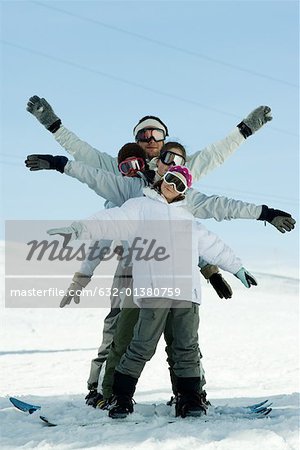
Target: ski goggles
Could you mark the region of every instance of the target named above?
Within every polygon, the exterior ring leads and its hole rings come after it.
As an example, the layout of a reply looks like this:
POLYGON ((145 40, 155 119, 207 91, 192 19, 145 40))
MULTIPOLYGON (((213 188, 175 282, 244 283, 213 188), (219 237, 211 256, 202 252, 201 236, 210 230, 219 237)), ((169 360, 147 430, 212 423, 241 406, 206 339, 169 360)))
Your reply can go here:
POLYGON ((120 163, 118 167, 120 172, 124 175, 132 174, 132 175, 136 174, 136 172, 145 170, 145 162, 142 158, 138 157, 129 157, 120 163))
POLYGON ((175 172, 167 172, 163 177, 163 181, 164 181, 168 184, 173 186, 176 191, 181 194, 184 194, 188 188, 187 183, 183 181, 181 177, 175 172))
POLYGON ((168 150, 161 152, 159 158, 162 163, 166 165, 181 165, 179 166, 185 165, 185 161, 186 162, 184 157, 173 152, 168 150))
POLYGON ((135 138, 137 142, 150 142, 151 139, 154 139, 154 141, 158 142, 166 140, 165 139, 165 133, 163 130, 156 128, 145 128, 141 130, 136 134, 135 138))

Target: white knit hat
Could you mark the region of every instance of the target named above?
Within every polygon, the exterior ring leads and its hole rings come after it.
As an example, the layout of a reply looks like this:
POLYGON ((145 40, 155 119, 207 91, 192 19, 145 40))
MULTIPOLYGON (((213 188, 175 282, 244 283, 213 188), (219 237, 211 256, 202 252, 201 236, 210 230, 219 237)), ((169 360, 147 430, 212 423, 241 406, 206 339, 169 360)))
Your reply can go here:
POLYGON ((156 128, 161 130, 165 132, 165 136, 168 136, 168 130, 166 125, 158 118, 154 116, 146 116, 140 120, 138 124, 134 127, 133 132, 134 137, 136 137, 137 133, 141 130, 147 128, 156 128))

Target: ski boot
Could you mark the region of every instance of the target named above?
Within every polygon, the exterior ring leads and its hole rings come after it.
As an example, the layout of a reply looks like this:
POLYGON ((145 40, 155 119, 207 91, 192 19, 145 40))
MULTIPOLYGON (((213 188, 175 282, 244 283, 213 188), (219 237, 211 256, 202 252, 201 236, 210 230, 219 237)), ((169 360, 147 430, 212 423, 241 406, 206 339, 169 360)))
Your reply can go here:
MULTIPOLYGON (((210 405, 211 407, 211 403, 207 398, 207 394, 205 390, 201 391, 200 390, 199 394, 201 398, 201 400, 204 405, 207 409, 210 405)), ((169 401, 167 401, 166 405, 171 406, 175 404, 176 404, 177 400, 177 396, 174 395, 173 397, 172 395, 169 401)))
POLYGON ((124 419, 129 414, 133 412, 133 397, 138 379, 126 374, 115 371, 114 375, 113 390, 114 394, 114 398, 109 409, 109 417, 113 418, 124 419))
POLYGON ((126 418, 129 414, 133 412, 133 401, 131 397, 124 395, 119 395, 114 397, 114 399, 110 405, 109 410, 109 417, 113 418, 114 419, 122 419, 126 418))
POLYGON ((207 414, 208 406, 203 402, 202 395, 197 392, 192 393, 188 393, 180 394, 176 397, 176 401, 175 410, 176 417, 181 417, 183 418, 192 416, 193 417, 199 417, 207 414))
POLYGON ((95 390, 97 389, 91 389, 85 398, 86 402, 86 404, 95 408, 97 408, 99 402, 103 401, 103 395, 95 390))

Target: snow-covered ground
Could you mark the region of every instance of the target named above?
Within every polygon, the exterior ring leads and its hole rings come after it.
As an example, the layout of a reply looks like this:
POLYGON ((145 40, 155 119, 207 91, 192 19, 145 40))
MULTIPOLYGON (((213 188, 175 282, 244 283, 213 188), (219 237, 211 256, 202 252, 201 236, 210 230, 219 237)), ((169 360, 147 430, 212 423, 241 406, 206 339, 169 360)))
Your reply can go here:
MULTIPOLYGON (((102 323, 108 310, 75 308, 69 309, 5 309, 2 294, 0 400, 1 449, 27 448, 52 449, 114 449, 173 450, 177 449, 202 450, 295 450, 299 448, 299 375, 298 371, 299 351, 298 278, 284 277, 258 265, 249 267, 257 277, 259 286, 247 290, 230 275, 226 275, 234 290, 234 298, 226 301, 219 299, 210 286, 203 285, 204 300, 201 310, 200 343, 204 356, 203 361, 206 372, 208 398, 215 405, 241 406, 268 399, 273 402, 273 410, 269 418, 252 420, 229 417, 192 420, 179 419, 174 423, 168 423, 162 418, 153 418, 141 424, 116 422, 106 418, 106 413, 85 406, 86 384, 91 359, 95 356, 97 347, 100 342, 102 323), (43 414, 70 425, 52 428, 44 427, 37 414, 26 416, 13 408, 7 398, 11 395, 42 406, 43 414), (91 425, 83 427, 77 425, 86 421, 91 421, 91 425)), ((138 404, 166 403, 171 393, 163 342, 160 342, 156 355, 147 365, 139 382, 135 398, 138 404)))

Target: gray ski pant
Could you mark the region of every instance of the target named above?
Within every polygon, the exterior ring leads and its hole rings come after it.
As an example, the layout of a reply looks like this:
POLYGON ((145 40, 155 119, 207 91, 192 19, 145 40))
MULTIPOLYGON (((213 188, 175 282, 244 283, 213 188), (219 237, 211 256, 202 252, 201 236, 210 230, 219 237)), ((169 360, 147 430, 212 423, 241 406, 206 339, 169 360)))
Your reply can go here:
POLYGON ((173 339, 171 346, 171 350, 173 365, 172 369, 177 377, 200 377, 200 352, 198 342, 199 312, 199 306, 194 303, 186 301, 171 300, 164 298, 160 299, 154 298, 143 299, 143 306, 140 310, 138 320, 134 328, 133 337, 130 343, 116 368, 117 371, 135 378, 139 377, 147 361, 151 359, 155 352, 159 340, 164 331, 167 321, 169 312, 171 316, 172 330, 173 339))

